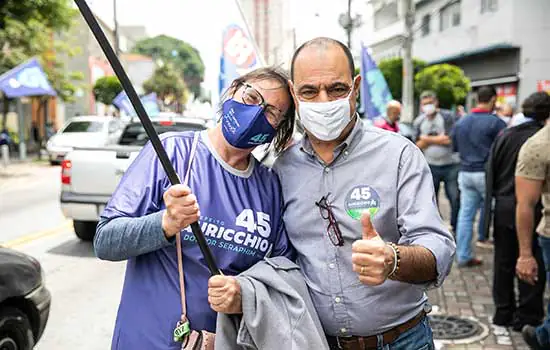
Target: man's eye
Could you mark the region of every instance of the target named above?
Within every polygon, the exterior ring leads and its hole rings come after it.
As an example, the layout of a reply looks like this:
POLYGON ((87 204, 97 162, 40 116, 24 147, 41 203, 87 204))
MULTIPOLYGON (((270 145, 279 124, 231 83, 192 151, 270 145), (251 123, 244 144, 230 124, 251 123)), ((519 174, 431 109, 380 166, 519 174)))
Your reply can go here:
POLYGON ((313 97, 317 94, 316 91, 312 90, 304 90, 306 91, 302 91, 301 94, 304 97, 313 97))

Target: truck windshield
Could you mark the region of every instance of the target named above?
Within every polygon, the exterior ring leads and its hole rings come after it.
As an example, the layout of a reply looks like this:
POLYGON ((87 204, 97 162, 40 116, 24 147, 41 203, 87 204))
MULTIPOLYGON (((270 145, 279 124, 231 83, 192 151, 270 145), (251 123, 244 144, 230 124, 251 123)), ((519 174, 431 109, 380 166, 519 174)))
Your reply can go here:
MULTIPOLYGON (((141 123, 134 123, 127 125, 121 136, 119 143, 121 145, 125 145, 144 146, 148 140, 146 132, 141 123)), ((174 122, 176 123, 166 124, 158 122, 153 122, 153 125, 158 135, 167 132, 198 131, 206 129, 206 127, 198 124, 182 123, 174 122)))

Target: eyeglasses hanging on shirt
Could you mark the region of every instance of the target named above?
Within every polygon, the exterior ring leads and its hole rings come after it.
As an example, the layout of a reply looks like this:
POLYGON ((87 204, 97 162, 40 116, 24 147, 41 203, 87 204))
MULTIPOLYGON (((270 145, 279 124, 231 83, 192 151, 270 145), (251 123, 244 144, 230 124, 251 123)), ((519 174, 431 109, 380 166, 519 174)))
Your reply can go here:
POLYGON ((320 200, 314 203, 319 207, 320 214, 322 218, 329 221, 326 231, 332 243, 336 246, 343 246, 344 242, 340 228, 332 210, 332 205, 328 202, 328 198, 331 194, 330 191, 327 195, 323 196, 320 200))

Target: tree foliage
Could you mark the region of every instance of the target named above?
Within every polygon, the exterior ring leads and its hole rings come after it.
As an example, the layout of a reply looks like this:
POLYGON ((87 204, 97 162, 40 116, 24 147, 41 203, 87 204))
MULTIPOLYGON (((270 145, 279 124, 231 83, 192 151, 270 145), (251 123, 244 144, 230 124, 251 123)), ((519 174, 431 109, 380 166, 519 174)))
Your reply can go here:
POLYGON ((431 90, 437 93, 440 106, 444 108, 450 108, 457 104, 463 104, 470 89, 470 81, 459 67, 448 64, 438 64, 426 68, 415 75, 415 88, 417 95, 423 91, 427 90, 431 90))
MULTIPOLYGON (((391 93, 394 99, 401 101, 402 99, 402 82, 403 62, 402 58, 399 57, 382 60, 378 65, 378 66, 384 77, 387 83, 391 93)), ((427 66, 427 62, 417 59, 413 59, 413 66, 415 72, 419 72, 427 66)))
MULTIPOLYGON (((33 57, 38 57, 51 83, 60 98, 66 101, 71 101, 76 88, 74 83, 82 78, 82 73, 68 72, 65 68, 61 58, 64 54, 71 56, 78 53, 78 49, 71 47, 68 38, 61 40, 54 40, 55 34, 67 35, 78 11, 72 7, 70 0, 2 0, 0 4, 0 74, 5 72, 33 57)), ((8 104, 4 102, 4 112, 7 112, 8 104)))
POLYGON ((107 77, 102 77, 97 80, 93 88, 94 98, 98 101, 106 105, 111 105, 114 99, 123 89, 122 85, 116 76, 105 76, 107 77))
POLYGON ((200 84, 204 79, 204 64, 198 51, 193 47, 184 41, 165 35, 160 35, 155 37, 144 39, 138 42, 133 49, 134 52, 141 54, 150 56, 155 59, 159 59, 166 63, 171 63, 176 72, 182 77, 191 92, 197 97, 201 94, 200 84))
POLYGON ((179 104, 184 104, 187 96, 185 82, 179 74, 170 63, 162 65, 156 69, 151 78, 144 82, 143 87, 147 93, 155 92, 164 105, 179 104))

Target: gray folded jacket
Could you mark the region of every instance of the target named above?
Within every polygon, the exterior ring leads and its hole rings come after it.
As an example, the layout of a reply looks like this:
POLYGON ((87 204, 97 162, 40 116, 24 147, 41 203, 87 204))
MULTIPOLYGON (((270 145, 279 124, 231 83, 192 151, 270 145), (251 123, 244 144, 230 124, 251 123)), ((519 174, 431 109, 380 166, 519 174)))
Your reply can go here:
POLYGON ((250 349, 270 350, 275 349, 296 350, 313 349, 320 350, 329 349, 325 335, 309 294, 304 278, 298 266, 285 257, 275 257, 262 260, 246 271, 238 275, 237 279, 241 287, 243 315, 236 315, 218 314, 217 320, 215 350, 250 349))

